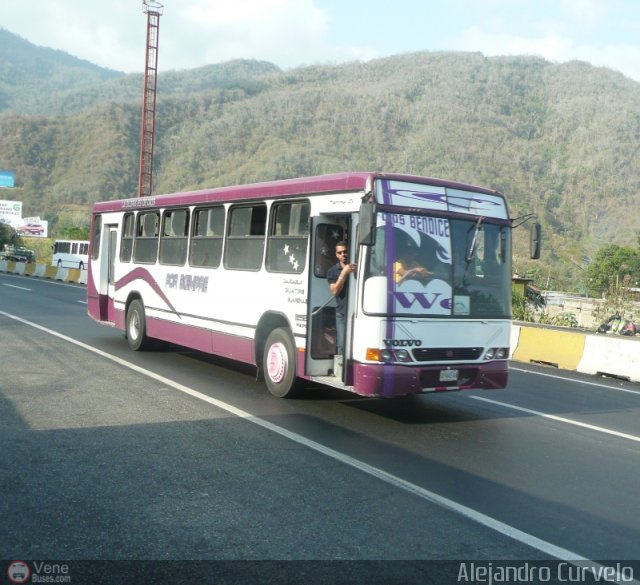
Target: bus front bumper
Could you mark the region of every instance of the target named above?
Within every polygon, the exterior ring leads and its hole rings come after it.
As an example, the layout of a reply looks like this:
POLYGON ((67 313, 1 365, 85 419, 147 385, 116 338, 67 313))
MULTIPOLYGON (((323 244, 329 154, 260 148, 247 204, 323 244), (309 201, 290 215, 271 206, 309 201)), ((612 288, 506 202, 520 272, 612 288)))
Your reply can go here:
POLYGON ((425 366, 417 366, 394 364, 355 363, 353 386, 355 392, 359 395, 389 397, 434 392, 452 391, 470 389, 497 389, 506 387, 508 374, 508 360, 496 360, 489 362, 451 365, 425 366))

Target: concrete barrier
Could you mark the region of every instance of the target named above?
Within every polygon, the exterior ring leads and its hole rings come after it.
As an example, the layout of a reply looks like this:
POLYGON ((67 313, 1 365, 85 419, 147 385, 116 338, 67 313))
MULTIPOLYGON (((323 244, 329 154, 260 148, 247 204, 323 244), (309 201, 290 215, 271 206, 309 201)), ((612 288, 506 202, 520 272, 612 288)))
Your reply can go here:
POLYGON ((640 381, 640 339, 633 337, 627 338, 623 336, 604 334, 606 335, 589 335, 586 341, 584 353, 577 367, 577 371, 594 375, 605 375, 623 378, 632 381, 640 381))
POLYGON ((69 273, 71 269, 65 268, 57 268, 56 271, 55 280, 59 280, 65 282, 69 282, 69 273))
POLYGON ((37 266, 37 264, 33 263, 27 263, 24 268, 24 275, 29 276, 33 276, 36 270, 37 266))
POLYGON ((77 268, 69 268, 68 270, 66 283, 67 282, 72 282, 76 283, 79 282, 80 278, 81 270, 77 268))
POLYGON ((516 348, 518 347, 519 337, 521 329, 520 325, 512 324, 510 338, 510 353, 509 358, 513 359, 516 348))
POLYGON ((87 271, 74 268, 61 268, 44 264, 27 263, 4 260, 0 260, 0 272, 12 273, 20 275, 30 276, 60 280, 64 282, 71 282, 85 284, 87 283, 87 271))
POLYGON ((45 275, 47 266, 44 264, 38 264, 34 265, 36 266, 35 270, 33 274, 34 277, 38 277, 43 278, 45 275))
POLYGON ((640 336, 627 337, 616 335, 599 334, 566 328, 552 328, 533 324, 513 323, 511 333, 511 356, 514 361, 540 363, 592 375, 606 375, 640 383, 640 336))
POLYGON ((12 272, 16 274, 23 275, 25 274, 26 263, 22 262, 16 262, 14 268, 12 272))
POLYGON ((533 362, 544 363, 570 370, 576 370, 584 352, 586 334, 582 332, 576 332, 569 329, 563 330, 540 327, 529 327, 521 326, 517 346, 512 355, 515 360, 525 362, 533 362))
POLYGON ((45 268, 45 273, 44 271, 43 277, 46 278, 55 279, 58 272, 58 268, 54 266, 47 265, 45 268))

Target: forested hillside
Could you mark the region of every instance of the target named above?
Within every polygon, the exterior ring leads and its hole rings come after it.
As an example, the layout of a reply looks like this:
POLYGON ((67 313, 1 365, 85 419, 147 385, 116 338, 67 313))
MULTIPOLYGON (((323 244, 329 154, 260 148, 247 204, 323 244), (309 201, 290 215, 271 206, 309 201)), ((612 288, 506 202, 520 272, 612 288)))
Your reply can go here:
POLYGON ((0 111, 11 109, 26 111, 38 109, 34 107, 42 98, 48 100, 55 93, 68 91, 120 77, 124 77, 123 73, 102 68, 58 50, 36 46, 0 27, 0 111))
MULTIPOLYGON (((636 162, 640 154, 640 84, 610 70, 578 62, 557 65, 534 57, 488 58, 476 53, 415 53, 361 63, 307 67, 283 72, 267 62, 239 61, 189 71, 160 73, 156 125, 156 192, 350 170, 381 170, 444 177, 498 189, 508 195, 514 216, 535 210, 545 227, 543 264, 546 277, 559 287, 580 289, 581 266, 606 242, 635 245, 640 227, 640 171, 636 162)), ((37 101, 0 108, 0 167, 15 171, 18 188, 11 194, 25 202, 25 213, 43 213, 55 229, 56 222, 83 221, 92 202, 105 198, 136 196, 142 77, 131 75, 40 94, 37 101)), ((515 265, 519 271, 529 267, 523 248, 517 247, 515 265)))

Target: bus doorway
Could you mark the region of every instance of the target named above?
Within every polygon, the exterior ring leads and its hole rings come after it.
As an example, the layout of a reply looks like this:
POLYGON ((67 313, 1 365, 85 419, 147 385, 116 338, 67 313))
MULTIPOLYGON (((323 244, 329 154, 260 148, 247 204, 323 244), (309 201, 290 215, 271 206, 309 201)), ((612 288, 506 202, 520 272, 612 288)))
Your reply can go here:
POLYGON ((307 321, 307 344, 305 371, 308 376, 333 376, 339 382, 344 383, 341 366, 346 357, 337 354, 336 299, 332 293, 327 278, 327 273, 338 261, 336 254, 336 245, 345 240, 348 229, 348 218, 324 216, 312 219, 311 261, 312 265, 309 275, 309 295, 307 321))
POLYGON ((110 323, 115 323, 114 295, 115 287, 114 271, 116 258, 117 236, 117 227, 112 225, 105 225, 100 240, 100 252, 96 263, 92 268, 101 274, 100 280, 101 284, 98 290, 99 310, 99 321, 110 323))

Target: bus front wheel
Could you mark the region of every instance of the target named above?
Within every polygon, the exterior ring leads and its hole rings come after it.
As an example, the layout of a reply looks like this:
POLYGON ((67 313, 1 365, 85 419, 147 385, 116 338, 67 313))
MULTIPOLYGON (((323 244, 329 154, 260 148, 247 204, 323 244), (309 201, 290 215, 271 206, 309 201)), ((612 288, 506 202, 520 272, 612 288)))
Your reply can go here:
POLYGON ((268 389, 273 395, 279 398, 292 398, 296 393, 296 354, 294 341, 288 330, 283 328, 279 328, 272 331, 268 337, 265 345, 263 357, 263 364, 265 381, 268 389))
POLYGON ((141 301, 137 299, 131 302, 127 311, 126 318, 126 335, 128 343, 131 349, 135 351, 139 351, 147 349, 151 346, 151 341, 146 334, 146 321, 144 307, 141 301))

